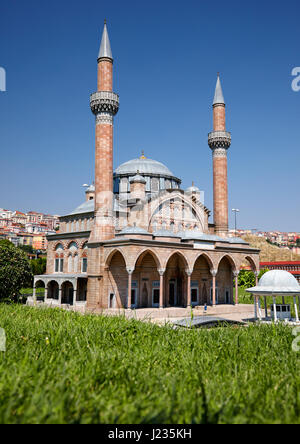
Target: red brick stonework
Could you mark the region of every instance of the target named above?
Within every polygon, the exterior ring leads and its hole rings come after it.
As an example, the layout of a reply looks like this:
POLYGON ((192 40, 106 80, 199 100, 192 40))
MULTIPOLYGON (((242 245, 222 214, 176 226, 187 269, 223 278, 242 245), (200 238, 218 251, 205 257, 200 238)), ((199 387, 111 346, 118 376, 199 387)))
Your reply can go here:
POLYGON ((213 123, 214 131, 225 131, 226 129, 225 107, 224 105, 215 105, 213 109, 213 123))
POLYGON ((227 173, 227 157, 221 157, 213 156, 213 179, 214 201, 214 220, 215 224, 216 232, 222 232, 228 230, 228 196, 227 173))
POLYGON ((110 59, 104 60, 106 59, 103 59, 99 61, 98 66, 98 91, 112 91, 113 89, 113 64, 111 60, 110 59))

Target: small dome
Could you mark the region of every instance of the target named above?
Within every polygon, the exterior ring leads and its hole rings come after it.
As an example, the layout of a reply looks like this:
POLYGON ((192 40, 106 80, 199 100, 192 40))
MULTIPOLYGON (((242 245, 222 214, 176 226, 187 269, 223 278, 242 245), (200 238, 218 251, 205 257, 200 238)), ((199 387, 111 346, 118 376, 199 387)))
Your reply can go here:
POLYGON ((95 185, 93 184, 91 184, 86 190, 85 192, 87 193, 90 192, 95 192, 95 185))
POLYGON ((192 186, 188 187, 186 190, 186 192, 191 194, 194 193, 200 193, 200 189, 194 185, 194 182, 192 182, 192 186))
POLYGON ((119 166, 115 171, 115 175, 135 175, 138 170, 140 174, 156 175, 161 176, 174 177, 174 175, 163 163, 150 159, 142 157, 128 161, 119 166))
POLYGON ((139 173, 138 171, 137 174, 130 179, 129 182, 132 183, 139 183, 146 184, 146 181, 139 173))
POLYGON ((178 234, 168 230, 161 229, 161 230, 154 231, 153 233, 152 233, 154 237, 173 237, 178 238, 182 237, 178 234))
POLYGON ((137 234, 150 235, 150 233, 144 229, 136 226, 130 227, 132 226, 126 226, 119 234, 119 235, 130 234, 137 234))
POLYGON ((248 292, 256 294, 293 294, 300 293, 300 287, 297 280, 292 274, 287 271, 281 270, 272 270, 265 273, 261 278, 257 286, 252 288, 247 289, 248 292))

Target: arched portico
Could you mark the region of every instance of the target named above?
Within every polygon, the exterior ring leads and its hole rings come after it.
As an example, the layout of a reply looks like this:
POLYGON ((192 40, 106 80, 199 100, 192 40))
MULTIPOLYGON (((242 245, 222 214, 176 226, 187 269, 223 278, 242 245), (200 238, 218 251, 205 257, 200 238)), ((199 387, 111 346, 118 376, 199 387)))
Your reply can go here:
POLYGON ((200 305, 208 305, 212 303, 211 298, 212 278, 211 271, 213 269, 213 265, 212 261, 209 256, 204 253, 202 253, 197 256, 193 266, 193 270, 191 276, 191 306, 200 305))
MULTIPOLYGON (((73 305, 74 303, 74 287, 71 281, 66 281, 62 283, 61 290, 62 294, 61 299, 61 303, 64 304, 69 305, 73 305)), ((75 299, 76 301, 76 296, 75 299)))
POLYGON ((63 304, 72 305, 77 305, 81 306, 86 304, 87 294, 87 276, 84 274, 55 274, 51 275, 45 275, 35 276, 34 281, 34 287, 33 298, 29 298, 28 303, 37 303, 37 296, 38 292, 37 288, 42 282, 45 287, 45 293, 44 302, 49 305, 59 305, 63 304))
POLYGON ((126 264, 125 259, 123 255, 120 250, 116 249, 108 256, 106 263, 107 276, 104 285, 103 293, 104 305, 106 301, 108 308, 125 308, 127 305, 127 290, 128 276, 126 264))
POLYGON ((185 306, 189 305, 189 299, 188 301, 190 274, 191 275, 186 257, 180 252, 176 251, 169 255, 169 257, 166 262, 164 277, 164 306, 185 306))
POLYGON ((46 300, 49 299, 59 301, 59 295, 60 297, 59 291, 60 293, 60 288, 58 282, 53 280, 51 280, 47 285, 47 295, 46 300))
POLYGON ((216 278, 215 287, 215 296, 216 304, 234 304, 233 297, 233 277, 237 273, 238 269, 235 260, 231 256, 226 254, 219 260, 216 278))

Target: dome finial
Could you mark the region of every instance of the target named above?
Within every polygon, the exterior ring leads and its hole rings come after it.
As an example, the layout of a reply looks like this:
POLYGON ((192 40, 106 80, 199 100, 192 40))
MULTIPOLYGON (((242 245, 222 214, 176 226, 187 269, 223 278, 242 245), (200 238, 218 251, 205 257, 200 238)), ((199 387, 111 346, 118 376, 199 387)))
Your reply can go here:
POLYGON ((142 151, 142 156, 141 154, 140 159, 146 159, 146 157, 143 149, 142 151))

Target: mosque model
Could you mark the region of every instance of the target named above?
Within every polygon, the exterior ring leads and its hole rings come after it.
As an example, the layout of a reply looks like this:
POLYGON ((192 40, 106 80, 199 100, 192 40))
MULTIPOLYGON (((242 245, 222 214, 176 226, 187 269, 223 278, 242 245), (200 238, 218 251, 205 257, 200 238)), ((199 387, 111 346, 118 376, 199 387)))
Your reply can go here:
POLYGON ((71 213, 60 217, 60 232, 48 237, 47 270, 45 275, 34 277, 34 300, 37 286, 45 285, 45 305, 72 306, 76 309, 93 310, 111 308, 127 308, 184 306, 227 304, 238 303, 238 297, 233 297, 234 277, 237 290, 237 277, 242 264, 247 259, 256 275, 259 268, 259 252, 241 239, 228 236, 227 152, 231 143, 231 134, 225 130, 225 105, 219 74, 213 104, 213 130, 208 136, 208 144, 212 152, 213 166, 213 196, 214 200, 213 223, 209 222, 210 211, 204 206, 201 191, 194 185, 185 190, 181 189, 181 180, 162 163, 148 158, 143 154, 138 158, 124 163, 113 171, 113 122, 119 108, 119 96, 113 92, 113 59, 107 29, 105 23, 98 59, 98 91, 91 95, 90 105, 96 121, 95 182, 86 188, 86 200, 71 213))

